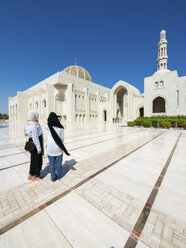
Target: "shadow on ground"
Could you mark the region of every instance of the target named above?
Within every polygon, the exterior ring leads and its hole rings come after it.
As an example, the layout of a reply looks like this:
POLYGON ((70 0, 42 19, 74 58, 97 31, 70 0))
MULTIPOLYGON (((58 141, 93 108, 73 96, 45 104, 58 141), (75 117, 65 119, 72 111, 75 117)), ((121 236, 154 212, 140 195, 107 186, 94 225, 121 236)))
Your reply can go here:
POLYGON ((7 125, 0 125, 0 128, 7 128, 9 126, 7 125))
MULTIPOLYGON (((62 177, 63 177, 71 170, 76 170, 76 168, 74 168, 74 165, 78 162, 74 159, 70 159, 72 160, 66 160, 62 167, 62 177)), ((44 169, 40 172, 40 178, 42 178, 42 179, 46 177, 50 172, 49 164, 47 164, 44 169)))

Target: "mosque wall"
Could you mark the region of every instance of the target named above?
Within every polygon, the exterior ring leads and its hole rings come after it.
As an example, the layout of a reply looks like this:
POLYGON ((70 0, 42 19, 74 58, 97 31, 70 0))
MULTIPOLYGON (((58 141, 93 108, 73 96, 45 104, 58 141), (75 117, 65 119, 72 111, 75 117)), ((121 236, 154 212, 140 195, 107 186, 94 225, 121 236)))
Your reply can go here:
POLYGON ((186 110, 185 106, 186 102, 186 77, 179 78, 177 72, 178 71, 174 71, 162 70, 164 71, 159 71, 154 74, 153 76, 145 78, 144 81, 144 107, 145 111, 144 115, 146 116, 161 115, 186 115, 186 110), (152 110, 155 102, 154 102, 158 97, 163 98, 165 102, 165 111, 164 111, 160 109, 160 112, 152 110))
POLYGON ((112 89, 109 89, 93 82, 89 73, 83 68, 75 64, 66 68, 62 71, 58 72, 23 92, 18 91, 17 96, 9 98, 9 111, 10 121, 26 121, 27 113, 31 110, 38 110, 41 121, 46 121, 48 114, 53 111, 57 113, 61 117, 62 121, 74 122, 91 121, 112 121, 112 117, 116 117, 123 122, 131 121, 135 119, 144 112, 144 116, 163 115, 186 115, 186 77, 178 77, 177 71, 171 71, 167 70, 167 63, 168 62, 166 33, 164 29, 160 33, 160 41, 158 44, 158 48, 157 71, 152 76, 144 78, 144 94, 140 94, 139 90, 130 84, 121 80, 114 85, 112 89))

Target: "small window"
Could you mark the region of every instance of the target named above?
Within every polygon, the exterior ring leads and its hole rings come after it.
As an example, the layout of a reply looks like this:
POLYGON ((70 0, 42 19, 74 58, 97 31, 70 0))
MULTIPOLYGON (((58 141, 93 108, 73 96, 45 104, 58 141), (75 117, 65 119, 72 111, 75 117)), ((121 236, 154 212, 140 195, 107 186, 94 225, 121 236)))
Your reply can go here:
POLYGON ((161 56, 163 56, 163 48, 161 48, 161 56))
POLYGON ((46 108, 46 100, 44 98, 43 103, 43 107, 46 108))
POLYGON ((160 83, 160 87, 164 87, 164 83, 161 79, 160 83))
POLYGON ((179 90, 177 90, 177 108, 179 105, 179 90))

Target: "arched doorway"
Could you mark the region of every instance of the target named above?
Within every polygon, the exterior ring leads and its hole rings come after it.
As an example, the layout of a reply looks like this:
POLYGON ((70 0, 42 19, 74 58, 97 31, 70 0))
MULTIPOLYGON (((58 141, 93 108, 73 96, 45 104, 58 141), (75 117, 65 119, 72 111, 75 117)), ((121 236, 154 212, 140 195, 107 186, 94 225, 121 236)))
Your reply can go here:
POLYGON ((161 97, 158 97, 154 99, 153 102, 153 113, 165 113, 165 99, 161 97))
POLYGON ((144 116, 144 108, 142 106, 139 110, 139 115, 140 117, 144 116))
POLYGON ((114 95, 114 118, 116 117, 123 121, 127 121, 128 119, 128 90, 124 86, 120 86, 115 90, 114 95))
POLYGON ((107 121, 107 113, 105 109, 103 112, 103 115, 104 121, 107 121))

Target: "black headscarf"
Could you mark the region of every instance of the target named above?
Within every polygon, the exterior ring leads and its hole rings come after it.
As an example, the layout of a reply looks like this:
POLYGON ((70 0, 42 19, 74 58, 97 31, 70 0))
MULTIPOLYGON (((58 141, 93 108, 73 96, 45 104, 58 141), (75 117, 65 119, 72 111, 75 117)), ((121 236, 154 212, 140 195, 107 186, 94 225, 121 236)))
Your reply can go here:
POLYGON ((53 127, 55 127, 64 128, 62 124, 60 122, 57 116, 54 112, 52 112, 49 114, 48 121, 48 125, 52 136, 54 140, 59 147, 60 148, 65 152, 65 154, 69 156, 70 155, 64 145, 62 141, 56 132, 53 127))

